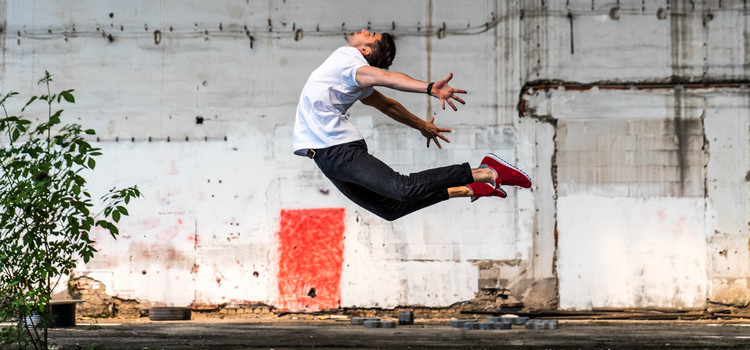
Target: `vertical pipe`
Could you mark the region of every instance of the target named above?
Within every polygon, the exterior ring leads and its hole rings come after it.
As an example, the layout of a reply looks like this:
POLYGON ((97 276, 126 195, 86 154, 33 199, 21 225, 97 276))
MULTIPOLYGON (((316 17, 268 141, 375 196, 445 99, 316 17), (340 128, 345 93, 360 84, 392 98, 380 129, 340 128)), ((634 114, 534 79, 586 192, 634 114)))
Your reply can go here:
MULTIPOLYGON (((6 77, 6 66, 5 61, 6 53, 5 46, 6 48, 7 28, 7 9, 7 0, 0 0, 0 51, 1 55, 0 70, 0 77, 6 77)), ((1 87, 3 86, 0 84, 0 91, 5 91, 1 87)))
MULTIPOLYGON (((432 21, 433 13, 433 5, 432 0, 428 0, 427 5, 427 13, 426 44, 426 78, 427 82, 432 81, 431 74, 431 63, 432 45, 431 45, 433 25, 432 21)), ((433 112, 431 107, 432 97, 427 95, 428 100, 427 103, 427 112, 425 117, 428 121, 433 112)))

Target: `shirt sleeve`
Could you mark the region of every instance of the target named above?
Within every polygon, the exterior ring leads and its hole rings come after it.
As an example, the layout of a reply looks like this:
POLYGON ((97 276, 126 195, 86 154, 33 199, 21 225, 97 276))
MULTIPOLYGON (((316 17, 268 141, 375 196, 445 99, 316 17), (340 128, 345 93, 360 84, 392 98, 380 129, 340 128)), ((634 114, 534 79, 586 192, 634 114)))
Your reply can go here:
POLYGON ((357 62, 349 67, 350 68, 345 69, 343 73, 343 78, 346 84, 352 87, 356 87, 358 88, 360 87, 356 80, 356 75, 358 68, 363 67, 361 66, 366 66, 367 64, 357 62))
POLYGON ((374 91, 374 87, 362 88, 360 87, 356 80, 357 71, 360 67, 369 65, 366 62, 354 59, 349 62, 348 68, 343 71, 343 79, 346 84, 351 87, 360 89, 360 94, 359 98, 362 99, 367 97, 371 95, 374 91))
MULTIPOLYGON (((346 74, 347 83, 355 87, 360 87, 356 79, 356 75, 358 68, 368 65, 366 64, 361 64, 361 63, 354 66, 348 74, 346 74)), ((368 87, 366 88, 361 88, 360 99, 364 99, 371 95, 374 91, 374 87, 368 87)))

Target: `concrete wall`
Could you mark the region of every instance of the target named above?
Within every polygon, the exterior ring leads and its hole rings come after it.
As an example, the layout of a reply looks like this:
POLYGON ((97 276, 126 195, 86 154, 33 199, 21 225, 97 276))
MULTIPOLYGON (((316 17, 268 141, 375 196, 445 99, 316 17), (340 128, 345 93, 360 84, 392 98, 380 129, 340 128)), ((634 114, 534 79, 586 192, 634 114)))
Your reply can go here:
POLYGON ((749 304, 750 132, 748 109, 748 14, 743 1, 474 1, 457 4, 447 1, 322 2, 318 1, 197 1, 75 2, 0 0, 0 91, 38 92, 35 82, 45 69, 55 74, 56 88, 76 88, 77 103, 64 111, 65 120, 97 129, 104 153, 90 182, 96 194, 115 186, 138 184, 146 197, 133 203, 116 241, 98 232, 99 256, 75 272, 101 280, 113 295, 175 305, 259 301, 287 309, 312 310, 339 307, 445 306, 506 288, 506 297, 530 308, 660 307, 683 308, 703 307, 713 303, 741 305, 749 304), (469 160, 474 166, 489 150, 525 169, 535 181, 531 190, 509 189, 508 200, 452 200, 388 223, 348 202, 307 159, 291 155, 291 133, 298 94, 309 73, 343 41, 345 33, 365 28, 395 33, 399 53, 392 68, 423 80, 438 80, 453 71, 453 85, 470 91, 458 112, 444 111, 428 96, 381 90, 420 116, 436 115, 438 124, 452 129, 450 146, 425 149, 422 136, 359 104, 350 109, 350 117, 365 135, 372 153, 403 173, 469 160))

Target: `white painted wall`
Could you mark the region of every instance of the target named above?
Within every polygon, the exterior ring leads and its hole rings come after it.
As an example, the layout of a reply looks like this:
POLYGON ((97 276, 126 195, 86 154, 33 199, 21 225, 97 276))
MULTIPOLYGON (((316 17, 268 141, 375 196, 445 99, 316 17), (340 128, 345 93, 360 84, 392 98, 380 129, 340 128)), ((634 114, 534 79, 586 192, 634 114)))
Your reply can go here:
POLYGON ((750 135, 746 88, 613 90, 538 90, 527 96, 523 115, 518 110, 523 85, 537 81, 641 84, 670 82, 671 76, 683 81, 747 80, 750 57, 747 47, 748 21, 743 2, 698 3, 667 1, 474 1, 458 4, 445 0, 327 2, 307 0, 76 2, 0 0, 0 91, 40 92, 34 84, 46 69, 55 74, 56 88, 76 88, 77 104, 66 108, 63 118, 97 129, 104 154, 90 180, 96 194, 114 186, 139 185, 145 196, 130 207, 131 216, 120 225, 121 236, 116 242, 101 232, 96 241, 101 253, 77 272, 102 280, 111 294, 174 305, 243 301, 276 302, 279 216, 282 209, 345 207, 345 240, 341 306, 447 305, 475 297, 480 263, 520 261, 520 265, 502 268, 498 277, 527 307, 579 309, 607 306, 703 307, 707 300, 733 304, 750 302, 748 274, 750 135), (390 223, 361 210, 337 192, 308 159, 291 155, 291 131, 298 94, 309 73, 343 41, 343 33, 366 28, 395 33, 399 52, 392 68, 423 80, 437 80, 453 71, 453 85, 470 91, 458 112, 440 110, 436 100, 420 95, 382 90, 422 117, 435 113, 438 124, 453 129, 452 143, 442 150, 424 148, 422 136, 361 105, 352 108, 349 115, 365 136, 373 154, 403 173, 465 161, 475 165, 489 150, 520 165, 535 179, 532 190, 510 189, 507 200, 451 200, 390 223), (676 117, 700 131, 683 137, 685 157, 675 160, 674 122, 676 117), (436 35, 444 22, 447 35, 441 39, 436 35), (294 41, 295 30, 302 29, 302 40, 294 41))
POLYGON ((703 213, 705 206, 703 199, 689 198, 610 198, 593 195, 571 195, 558 198, 558 227, 560 234, 558 262, 558 271, 560 278, 561 308, 588 309, 599 307, 644 307, 665 306, 678 308, 703 306, 707 295, 708 245, 703 213))

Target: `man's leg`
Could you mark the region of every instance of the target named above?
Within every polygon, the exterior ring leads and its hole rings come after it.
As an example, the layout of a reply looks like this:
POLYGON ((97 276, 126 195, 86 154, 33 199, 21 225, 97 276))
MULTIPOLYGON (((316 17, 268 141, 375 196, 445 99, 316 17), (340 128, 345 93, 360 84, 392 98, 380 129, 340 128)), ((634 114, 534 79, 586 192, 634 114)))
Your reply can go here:
POLYGON ((410 202, 414 200, 420 200, 426 196, 438 190, 446 192, 448 188, 462 186, 475 182, 493 182, 494 174, 490 169, 471 169, 467 163, 431 169, 407 175, 403 175, 393 170, 387 165, 367 152, 366 144, 362 141, 357 141, 322 149, 317 151, 315 158, 316 163, 326 176, 339 182, 355 184, 387 198, 394 199, 401 202, 410 202))
POLYGON ((331 178, 332 183, 348 198, 358 205, 367 210, 388 221, 392 221, 419 210, 448 199, 448 191, 444 189, 435 191, 422 197, 407 201, 401 201, 383 196, 368 189, 356 184, 344 182, 331 178))
MULTIPOLYGON (((491 170, 491 168, 486 167, 482 168, 478 168, 472 169, 472 176, 474 180, 473 183, 496 183, 495 179, 497 178, 495 171, 491 170)), ((448 189, 448 193, 450 198, 466 197, 470 197, 475 196, 474 189, 472 186, 458 186, 449 188, 448 189)), ((476 195, 480 195, 477 192, 476 195)))
POLYGON ((395 171, 378 159, 368 153, 366 143, 362 140, 318 150, 315 159, 317 165, 342 193, 362 207, 387 220, 394 220, 408 214, 447 199, 457 197, 472 197, 472 201, 485 196, 506 197, 505 192, 487 183, 495 183, 498 171, 486 167, 471 169, 467 163, 432 169, 408 175, 403 175, 395 171))
POLYGON ((470 197, 474 194, 472 190, 472 189, 467 186, 457 186, 459 187, 454 187, 448 188, 448 194, 449 198, 470 197))

